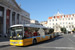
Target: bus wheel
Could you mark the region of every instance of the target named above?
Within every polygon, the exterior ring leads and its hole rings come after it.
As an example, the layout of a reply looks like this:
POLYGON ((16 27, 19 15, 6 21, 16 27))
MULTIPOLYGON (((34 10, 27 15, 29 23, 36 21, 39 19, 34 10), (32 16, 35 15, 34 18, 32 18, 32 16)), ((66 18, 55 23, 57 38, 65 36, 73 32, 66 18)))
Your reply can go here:
POLYGON ((37 42, 37 40, 35 38, 33 41, 33 44, 36 44, 37 42))
POLYGON ((50 39, 52 39, 52 36, 50 36, 50 39))

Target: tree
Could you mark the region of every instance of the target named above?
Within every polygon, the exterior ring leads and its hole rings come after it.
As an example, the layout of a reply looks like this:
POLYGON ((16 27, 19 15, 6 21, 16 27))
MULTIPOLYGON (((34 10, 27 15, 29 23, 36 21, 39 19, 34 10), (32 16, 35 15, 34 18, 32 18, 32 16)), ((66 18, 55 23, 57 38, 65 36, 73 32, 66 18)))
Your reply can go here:
POLYGON ((66 33, 66 28, 62 27, 64 28, 61 28, 61 31, 64 33, 66 33))
POLYGON ((71 31, 74 32, 75 32, 75 28, 71 31))

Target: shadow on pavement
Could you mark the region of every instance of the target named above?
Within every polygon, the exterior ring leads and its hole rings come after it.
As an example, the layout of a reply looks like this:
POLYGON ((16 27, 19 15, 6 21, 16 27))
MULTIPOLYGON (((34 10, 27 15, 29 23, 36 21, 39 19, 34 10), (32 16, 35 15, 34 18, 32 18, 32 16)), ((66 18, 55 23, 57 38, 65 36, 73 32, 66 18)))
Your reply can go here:
POLYGON ((34 46, 46 43, 52 42, 56 40, 58 40, 64 37, 61 36, 58 36, 52 39, 41 42, 38 43, 34 45, 32 44, 33 45, 23 46, 21 47, 27 47, 34 46))

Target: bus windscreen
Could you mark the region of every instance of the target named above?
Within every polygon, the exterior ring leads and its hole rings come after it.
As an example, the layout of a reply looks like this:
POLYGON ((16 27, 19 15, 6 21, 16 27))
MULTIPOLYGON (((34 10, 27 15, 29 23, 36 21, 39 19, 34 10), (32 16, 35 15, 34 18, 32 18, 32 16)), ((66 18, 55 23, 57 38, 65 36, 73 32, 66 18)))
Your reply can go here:
POLYGON ((23 36, 23 27, 19 26, 17 27, 11 27, 10 30, 10 38, 22 38, 23 36))

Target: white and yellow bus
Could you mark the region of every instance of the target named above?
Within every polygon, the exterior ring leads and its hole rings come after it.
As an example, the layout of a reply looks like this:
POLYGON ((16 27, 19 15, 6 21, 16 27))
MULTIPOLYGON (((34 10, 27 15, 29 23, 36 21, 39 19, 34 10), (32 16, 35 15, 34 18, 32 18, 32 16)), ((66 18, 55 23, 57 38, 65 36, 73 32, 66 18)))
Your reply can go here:
POLYGON ((55 37, 54 30, 50 28, 47 28, 43 26, 30 24, 24 24, 26 25, 18 24, 20 25, 15 25, 11 26, 9 30, 10 30, 10 45, 19 46, 26 46, 31 44, 35 44, 39 42, 47 40, 55 37))

